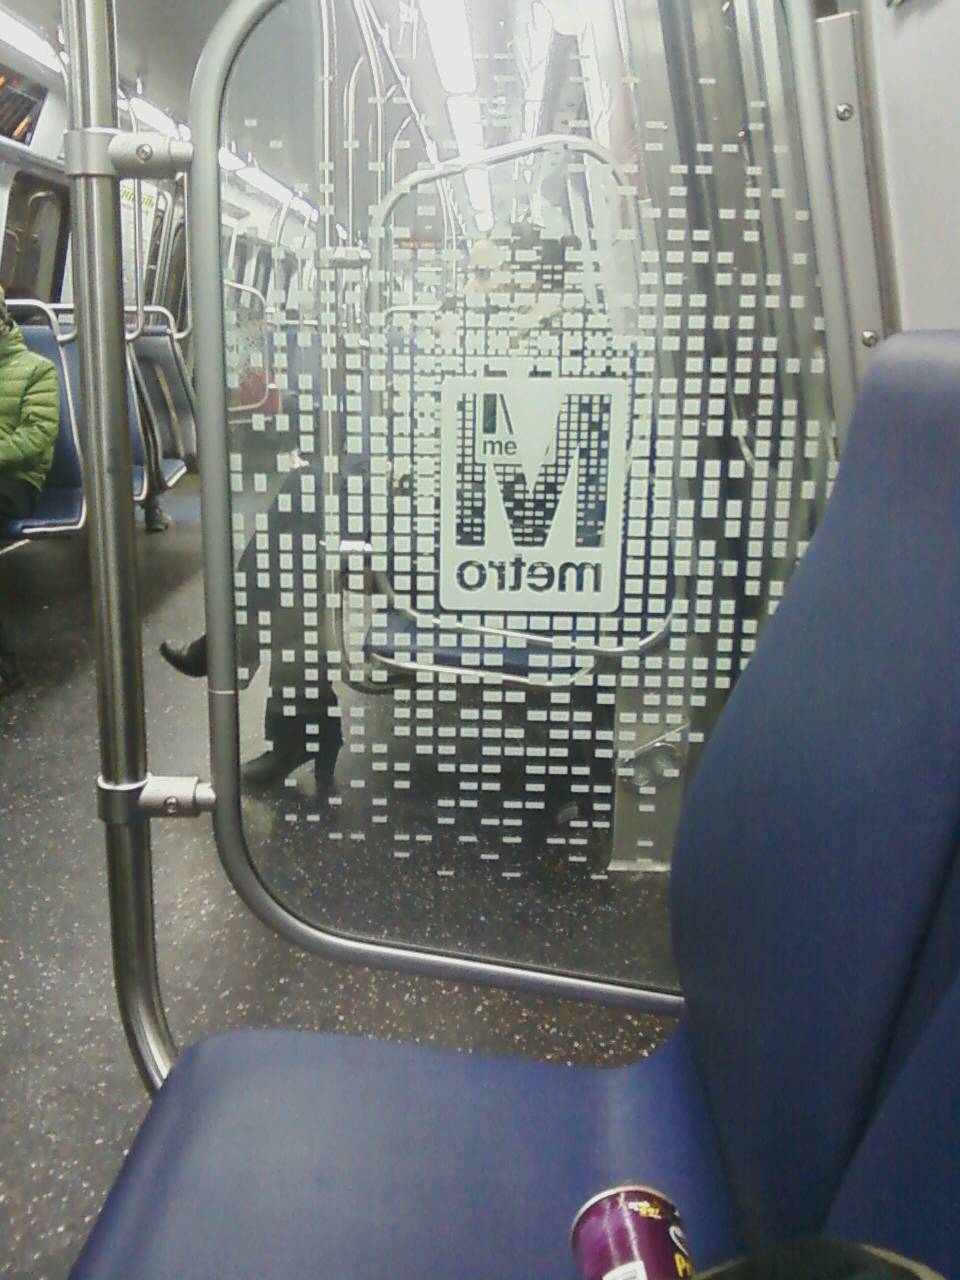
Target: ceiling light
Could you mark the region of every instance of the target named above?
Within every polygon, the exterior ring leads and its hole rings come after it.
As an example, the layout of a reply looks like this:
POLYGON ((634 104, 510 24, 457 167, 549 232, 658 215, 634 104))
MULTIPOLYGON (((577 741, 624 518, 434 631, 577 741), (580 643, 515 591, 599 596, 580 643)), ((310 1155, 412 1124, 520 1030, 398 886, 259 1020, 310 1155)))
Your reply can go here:
POLYGON ((244 161, 233 152, 223 146, 219 151, 219 163, 221 168, 229 172, 234 172, 244 168, 244 161))
POLYGON ((486 213, 492 210, 492 196, 489 176, 484 170, 478 169, 470 170, 464 175, 468 193, 472 206, 477 213, 486 213))
POLYGON ((287 187, 258 168, 250 166, 245 166, 239 172, 239 177, 249 185, 279 203, 286 204, 291 198, 291 192, 287 187))
POLYGON ((310 224, 316 222, 319 217, 318 210, 302 197, 297 196, 292 201, 290 206, 291 212, 301 218, 305 223, 310 224))
POLYGON ((426 25, 437 69, 444 91, 448 94, 473 94, 478 90, 465 0, 419 0, 421 14, 426 25))
POLYGON ((484 148, 483 123, 479 104, 476 98, 468 96, 455 96, 448 100, 447 107, 459 156, 466 161, 480 154, 484 148))

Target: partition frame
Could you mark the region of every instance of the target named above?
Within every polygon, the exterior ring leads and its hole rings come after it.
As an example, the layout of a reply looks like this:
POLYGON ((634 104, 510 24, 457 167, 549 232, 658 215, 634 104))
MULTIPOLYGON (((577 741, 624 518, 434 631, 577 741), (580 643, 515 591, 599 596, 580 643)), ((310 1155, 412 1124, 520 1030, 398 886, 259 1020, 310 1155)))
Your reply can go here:
MULTIPOLYGON (((208 692, 217 844, 223 867, 240 897, 262 921, 295 945, 335 960, 356 962, 430 976, 587 1001, 661 1015, 677 1015, 683 1007, 681 995, 506 962, 432 951, 412 945, 363 940, 314 926, 275 899, 256 870, 245 840, 241 808, 239 737, 239 700, 234 623, 234 576, 229 478, 227 386, 221 245, 221 178, 219 156, 222 110, 229 77, 246 39, 283 0, 233 0, 212 31, 196 69, 188 114, 195 154, 189 187, 190 246, 201 472, 203 476, 203 534, 209 674, 208 692)), ((835 202, 831 190, 816 43, 815 16, 811 0, 778 0, 784 6, 794 60, 805 153, 819 152, 825 163, 819 170, 806 165, 820 272, 832 378, 838 417, 843 419, 853 401, 856 375, 835 202)), ((370 20, 364 0, 352 0, 359 21, 370 20)))
POLYGON ((238 689, 234 627, 233 566, 227 425, 225 324, 220 236, 221 179, 219 161, 221 115, 229 74, 248 35, 283 0, 234 0, 215 26, 198 64, 191 93, 189 120, 194 148, 190 187, 191 244, 197 393, 200 427, 205 587, 208 645, 211 758, 217 804, 214 819, 219 854, 225 871, 241 898, 260 919, 295 945, 338 961, 356 962, 410 973, 627 1008, 664 1016, 679 1016, 684 1002, 678 994, 508 963, 434 952, 414 946, 361 940, 319 928, 288 909, 272 895, 256 871, 246 844, 241 814, 238 689))

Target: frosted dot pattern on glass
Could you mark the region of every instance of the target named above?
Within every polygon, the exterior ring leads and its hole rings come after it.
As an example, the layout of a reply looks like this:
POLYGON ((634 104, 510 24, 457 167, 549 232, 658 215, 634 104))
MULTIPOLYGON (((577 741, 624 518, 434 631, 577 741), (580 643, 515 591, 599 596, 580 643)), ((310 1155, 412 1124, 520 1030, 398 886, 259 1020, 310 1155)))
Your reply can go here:
POLYGON ((659 7, 608 0, 465 0, 474 80, 452 97, 444 87, 443 34, 405 0, 353 6, 288 1, 253 33, 231 75, 223 137, 288 189, 271 202, 232 172, 223 175, 225 305, 245 830, 255 866, 276 895, 300 915, 338 932, 665 987, 673 985, 665 884, 683 791, 719 713, 818 522, 836 469, 837 447, 788 43, 774 0, 686 1, 659 7), (282 66, 284 95, 266 92, 282 66))

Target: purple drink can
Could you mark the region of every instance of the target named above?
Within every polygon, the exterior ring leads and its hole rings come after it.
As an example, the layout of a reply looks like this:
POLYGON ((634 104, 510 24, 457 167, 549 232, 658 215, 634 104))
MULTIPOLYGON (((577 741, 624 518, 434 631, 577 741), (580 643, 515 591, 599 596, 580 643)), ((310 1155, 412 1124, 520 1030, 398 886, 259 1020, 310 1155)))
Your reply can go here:
POLYGON ((589 1200, 578 1212, 571 1231, 571 1242, 580 1280, 680 1280, 694 1274, 682 1223, 675 1205, 662 1193, 643 1186, 629 1185, 605 1191, 589 1200))

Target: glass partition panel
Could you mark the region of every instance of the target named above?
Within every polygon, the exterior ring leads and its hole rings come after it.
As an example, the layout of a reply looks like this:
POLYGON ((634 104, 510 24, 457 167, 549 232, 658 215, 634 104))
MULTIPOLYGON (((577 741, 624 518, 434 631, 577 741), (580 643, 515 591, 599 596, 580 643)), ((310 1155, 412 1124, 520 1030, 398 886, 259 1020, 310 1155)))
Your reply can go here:
POLYGON ((231 464, 245 837, 260 877, 295 914, 334 932, 668 989, 674 987, 665 899, 679 807, 706 738, 812 532, 829 491, 837 449, 786 22, 775 0, 350 0, 288 0, 260 22, 233 65, 223 117, 222 159, 231 464), (237 274, 239 243, 257 246, 257 266, 237 274))

